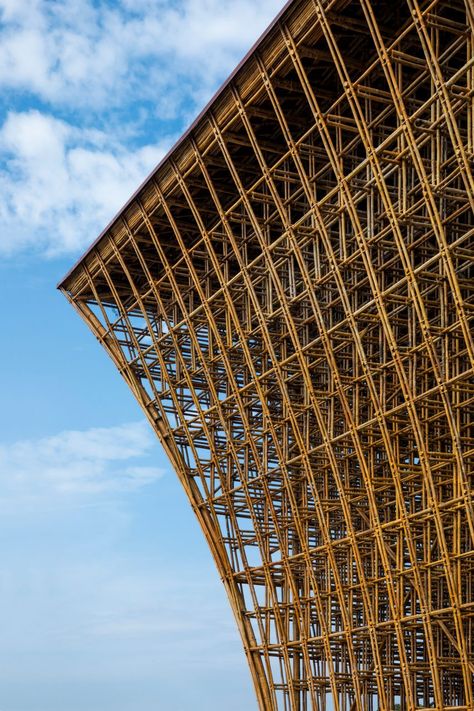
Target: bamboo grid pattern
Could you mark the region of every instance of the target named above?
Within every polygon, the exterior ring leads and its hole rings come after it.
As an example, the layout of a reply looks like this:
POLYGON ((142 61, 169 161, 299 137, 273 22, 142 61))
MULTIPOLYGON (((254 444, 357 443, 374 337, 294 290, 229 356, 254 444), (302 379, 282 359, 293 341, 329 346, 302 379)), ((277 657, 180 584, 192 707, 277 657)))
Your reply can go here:
POLYGON ((371 711, 474 708, 474 534, 471 421, 474 351, 470 320, 473 310, 474 11, 471 0, 296 0, 290 4, 192 128, 62 283, 63 290, 113 359, 147 415, 180 477, 218 566, 236 618, 262 710, 371 711))

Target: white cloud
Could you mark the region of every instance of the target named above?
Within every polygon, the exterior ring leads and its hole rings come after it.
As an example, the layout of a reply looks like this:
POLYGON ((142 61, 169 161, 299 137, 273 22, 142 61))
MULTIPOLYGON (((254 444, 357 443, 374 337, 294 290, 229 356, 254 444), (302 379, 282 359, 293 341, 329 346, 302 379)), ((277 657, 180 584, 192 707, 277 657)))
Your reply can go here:
POLYGON ((185 123, 189 123, 282 5, 284 0, 237 0, 166 0, 65 0, 57 3, 46 0, 0 0, 0 117, 3 106, 3 124, 0 128, 0 253, 4 256, 27 250, 49 256, 81 252, 109 222, 176 139, 185 123))
POLYGON ((155 439, 146 421, 107 428, 95 428, 83 431, 65 431, 56 435, 35 440, 18 441, 8 445, 0 445, 0 502, 14 501, 15 505, 25 501, 50 500, 51 496, 72 496, 136 490, 162 476, 162 469, 134 461, 149 454, 155 444, 155 439))
POLYGON ((29 91, 52 103, 82 106, 101 106, 112 103, 120 104, 124 95, 130 100, 145 96, 153 99, 159 106, 167 88, 182 85, 182 78, 197 80, 196 94, 202 96, 203 86, 208 90, 231 69, 240 56, 257 37, 282 5, 282 0, 241 0, 237 2, 213 0, 181 0, 177 3, 143 0, 118 2, 114 4, 89 0, 68 0, 53 4, 45 0, 0 0, 3 29, 0 47, 0 86, 19 88, 29 91))
POLYGON ((10 113, 0 129, 0 164, 4 166, 0 174, 0 190, 2 197, 0 208, 0 253, 11 254, 27 247, 52 255, 81 249, 88 245, 119 209, 161 158, 168 143, 147 146, 133 150, 109 139, 102 131, 78 128, 54 117, 34 110, 28 112, 10 113))

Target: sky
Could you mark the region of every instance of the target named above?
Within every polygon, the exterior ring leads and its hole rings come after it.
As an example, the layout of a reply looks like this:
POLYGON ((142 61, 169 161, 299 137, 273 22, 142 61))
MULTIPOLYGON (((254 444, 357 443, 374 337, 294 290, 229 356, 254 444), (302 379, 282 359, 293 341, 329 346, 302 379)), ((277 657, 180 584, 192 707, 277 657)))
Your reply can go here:
POLYGON ((283 0, 63 0, 0 0, 0 400, 0 711, 223 711, 239 711, 256 709, 249 673, 225 594, 191 509, 165 456, 114 366, 55 286, 192 121, 283 5, 283 0))

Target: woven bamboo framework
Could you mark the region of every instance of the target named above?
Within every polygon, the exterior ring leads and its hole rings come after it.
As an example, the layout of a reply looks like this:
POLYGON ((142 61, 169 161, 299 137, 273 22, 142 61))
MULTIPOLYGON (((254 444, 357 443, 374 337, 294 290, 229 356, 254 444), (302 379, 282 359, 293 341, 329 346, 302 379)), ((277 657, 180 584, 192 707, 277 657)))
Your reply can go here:
POLYGON ((474 709, 474 530, 470 412, 474 399, 474 349, 470 321, 473 311, 474 12, 470 0, 296 0, 290 3, 192 127, 60 285, 112 358, 152 424, 187 493, 219 569, 239 627, 261 710, 357 710, 474 709))

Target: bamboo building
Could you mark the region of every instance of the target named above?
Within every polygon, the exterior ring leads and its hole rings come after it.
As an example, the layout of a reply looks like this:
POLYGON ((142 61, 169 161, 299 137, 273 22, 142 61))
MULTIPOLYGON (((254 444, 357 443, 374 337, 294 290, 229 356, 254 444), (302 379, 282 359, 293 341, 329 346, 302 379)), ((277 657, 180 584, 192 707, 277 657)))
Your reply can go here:
POLYGON ((236 619, 261 711, 474 710, 474 589, 473 436, 470 413, 474 402, 473 283, 474 193, 474 0, 291 0, 186 133, 59 286, 109 354, 144 411, 180 479, 214 557, 236 619))

